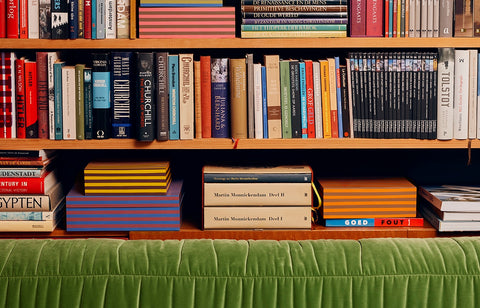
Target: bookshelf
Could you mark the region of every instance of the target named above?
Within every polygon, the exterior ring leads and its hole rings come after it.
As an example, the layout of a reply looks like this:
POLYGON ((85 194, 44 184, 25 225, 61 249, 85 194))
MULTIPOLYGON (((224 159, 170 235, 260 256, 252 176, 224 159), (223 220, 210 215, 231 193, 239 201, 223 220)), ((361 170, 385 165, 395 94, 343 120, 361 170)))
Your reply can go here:
MULTIPOLYGON (((89 237, 117 237, 135 239, 179 239, 202 238, 260 239, 281 239, 294 240, 327 238, 334 239, 353 239, 377 237, 429 237, 459 235, 467 235, 463 233, 451 234, 440 234, 426 221, 424 227, 400 228, 328 228, 316 225, 312 230, 295 231, 287 230, 216 230, 202 231, 199 225, 201 206, 198 192, 200 181, 199 166, 204 162, 221 157, 230 156, 238 157, 247 152, 249 157, 255 157, 256 153, 261 153, 259 160, 268 159, 272 156, 288 155, 290 160, 296 160, 289 155, 299 150, 302 154, 310 151, 316 153, 308 156, 305 160, 314 160, 314 156, 325 151, 333 153, 329 155, 331 159, 338 153, 363 153, 361 157, 367 157, 373 152, 384 151, 395 152, 397 157, 401 157, 404 153, 415 151, 419 157, 425 154, 423 159, 427 162, 431 153, 442 156, 445 152, 455 151, 455 155, 463 162, 471 150, 480 149, 480 140, 453 140, 449 141, 406 139, 241 139, 237 141, 230 139, 196 139, 192 140, 141 142, 132 139, 84 140, 63 140, 27 139, 19 140, 5 139, 0 142, 0 149, 34 150, 39 149, 55 149, 74 152, 80 155, 94 152, 108 154, 120 149, 128 155, 142 155, 146 153, 166 153, 171 156, 184 152, 194 151, 195 169, 190 173, 195 175, 188 179, 190 185, 197 185, 196 199, 186 210, 193 210, 195 219, 184 221, 181 231, 131 232, 67 232, 61 228, 51 233, 0 233, 1 238, 32 237, 66 238, 89 237)), ((300 48, 311 54, 317 49, 338 49, 344 51, 359 49, 431 49, 443 47, 466 48, 480 48, 480 40, 476 38, 349 38, 245 39, 236 38, 232 39, 160 39, 68 40, 0 39, 1 50, 22 50, 26 51, 49 50, 58 50, 70 53, 94 50, 188 50, 203 52, 214 50, 226 55, 238 50, 249 50, 260 54, 269 49, 282 49, 290 52, 300 48)), ((370 163, 374 163, 376 157, 372 157, 370 163)))

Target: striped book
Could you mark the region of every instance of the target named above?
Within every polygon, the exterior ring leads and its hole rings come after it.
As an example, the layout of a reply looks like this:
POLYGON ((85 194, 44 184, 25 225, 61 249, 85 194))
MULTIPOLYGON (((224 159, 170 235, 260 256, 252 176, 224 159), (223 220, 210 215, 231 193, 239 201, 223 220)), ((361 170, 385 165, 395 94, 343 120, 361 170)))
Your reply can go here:
POLYGON ((221 7, 223 4, 222 0, 140 0, 140 7, 179 7, 183 6, 192 7, 221 7))
POLYGON ((139 38, 235 38, 235 7, 210 7, 206 8, 200 7, 139 7, 139 38))
POLYGON ((318 179, 319 187, 323 205, 323 219, 347 219, 370 218, 383 218, 416 217, 416 199, 417 191, 416 187, 405 178, 366 178, 362 179, 318 179))

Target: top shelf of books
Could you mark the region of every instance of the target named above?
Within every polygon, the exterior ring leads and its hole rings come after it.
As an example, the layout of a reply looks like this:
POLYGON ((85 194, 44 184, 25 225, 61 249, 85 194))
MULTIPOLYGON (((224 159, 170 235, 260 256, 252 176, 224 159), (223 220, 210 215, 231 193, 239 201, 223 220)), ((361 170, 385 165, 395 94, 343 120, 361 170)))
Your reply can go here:
POLYGON ((348 37, 346 38, 310 38, 264 39, 244 39, 240 38, 224 39, 118 39, 88 40, 84 39, 66 40, 26 39, 0 39, 0 45, 2 49, 33 49, 38 50, 42 49, 46 50, 79 49, 134 49, 256 49, 279 48, 440 48, 444 47, 465 48, 480 48, 480 41, 479 37, 463 38, 389 38, 380 37, 376 38, 368 37, 348 37))

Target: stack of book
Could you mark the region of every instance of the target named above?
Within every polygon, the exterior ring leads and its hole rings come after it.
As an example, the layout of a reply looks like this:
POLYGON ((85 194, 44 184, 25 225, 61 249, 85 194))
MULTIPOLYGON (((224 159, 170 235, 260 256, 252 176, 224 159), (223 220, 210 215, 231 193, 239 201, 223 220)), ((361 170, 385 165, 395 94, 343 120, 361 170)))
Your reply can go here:
POLYGON ((312 189, 311 185, 312 177, 312 169, 308 166, 300 165, 298 166, 254 167, 240 167, 204 166, 203 171, 203 229, 311 229, 312 189))
POLYGON ((139 38, 235 38, 235 7, 222 7, 222 0, 140 0, 138 29, 139 33, 139 38))
POLYGON ((84 170, 85 193, 79 184, 73 187, 66 197, 66 225, 67 231, 98 231, 179 230, 181 222, 180 214, 183 194, 183 182, 179 180, 172 180, 168 162, 123 162, 90 162, 84 170))
POLYGON ((0 231, 11 232, 26 232, 30 231, 41 232, 52 232, 58 224, 63 221, 65 205, 65 188, 68 184, 68 179, 61 176, 59 168, 54 161, 55 152, 42 150, 35 151, 0 151, 0 231))
POLYGON ((338 227, 343 226, 423 226, 423 218, 416 218, 416 187, 405 178, 364 178, 362 179, 318 179, 320 194, 322 201, 323 217, 326 226, 338 227))
POLYGON ((323 1, 311 0, 288 0, 284 1, 272 0, 241 0, 241 7, 242 18, 241 31, 241 38, 269 38, 302 37, 347 37, 348 12, 347 14, 347 0, 327 0, 323 1))
POLYGON ((419 196, 419 210, 428 221, 437 229, 442 232, 455 231, 480 231, 480 186, 452 185, 436 185, 432 186, 419 186, 418 192, 419 196))

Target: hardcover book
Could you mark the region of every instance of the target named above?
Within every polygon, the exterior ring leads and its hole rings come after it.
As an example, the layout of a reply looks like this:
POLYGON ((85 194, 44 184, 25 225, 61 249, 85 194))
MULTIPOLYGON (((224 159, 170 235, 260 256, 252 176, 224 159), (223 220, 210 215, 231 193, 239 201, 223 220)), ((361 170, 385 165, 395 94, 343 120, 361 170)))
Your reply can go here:
POLYGON ((423 227, 424 223, 424 218, 364 218, 362 219, 329 219, 325 220, 325 226, 328 227, 423 227))
POLYGON ((47 52, 47 73, 48 95, 48 129, 49 139, 54 140, 55 138, 55 80, 54 67, 54 63, 57 62, 59 56, 58 52, 47 52))
POLYGON ((180 139, 179 107, 179 62, 178 55, 168 55, 168 75, 169 97, 169 140, 176 140, 180 139))
POLYGON ((108 52, 102 52, 100 53, 93 53, 92 56, 93 61, 92 66, 92 79, 93 115, 94 139, 107 139, 111 137, 111 81, 110 60, 110 56, 108 52))
POLYGON ((231 119, 231 137, 236 139, 243 138, 248 138, 247 123, 247 88, 246 63, 244 58, 234 59, 230 58, 229 68, 230 86, 231 119))
POLYGON ((52 0, 51 13, 51 32, 52 30, 51 39, 65 39, 69 38, 69 5, 68 0, 52 0))
POLYGON ((211 56, 200 56, 200 60, 201 88, 201 100, 202 134, 202 138, 212 138, 212 106, 211 75, 211 56))
POLYGON ((64 61, 58 61, 54 63, 54 110, 55 140, 63 140, 63 121, 62 86, 62 67, 66 65, 64 61))
POLYGON ((266 70, 267 88, 267 108, 268 130, 268 138, 282 138, 281 110, 280 83, 280 73, 279 64, 280 60, 278 55, 264 55, 264 62, 266 70))
POLYGON ((212 138, 226 138, 230 137, 230 120, 229 83, 229 77, 228 58, 211 58, 212 98, 212 138))
POLYGON ((180 128, 180 140, 193 139, 195 134, 194 127, 194 63, 193 54, 179 54, 179 77, 179 94, 180 128))
POLYGON ((130 8, 130 1, 128 0, 117 0, 116 3, 117 6, 116 9, 117 35, 118 40, 119 39, 126 39, 130 38, 130 14, 131 16, 130 8))
POLYGON ((310 166, 302 165, 287 165, 258 167, 250 166, 219 166, 207 165, 203 167, 203 179, 204 183, 295 183, 311 183, 313 173, 310 166))
POLYGON ((263 106, 262 83, 262 67, 260 63, 255 63, 254 66, 254 109, 255 107, 254 115, 254 119, 255 139, 263 139, 263 106))
MULTIPOLYGON (((362 37, 366 36, 366 11, 367 5, 366 7, 367 0, 352 0, 350 3, 350 37, 362 37)), ((371 11, 371 8, 368 9, 371 11)))
POLYGON ((293 59, 290 63, 290 82, 291 106, 291 116, 292 134, 292 138, 302 138, 302 121, 301 108, 300 85, 300 63, 293 59))
POLYGON ((137 140, 142 141, 152 141, 156 138, 155 133, 155 99, 154 95, 155 91, 154 78, 154 56, 153 52, 137 52, 137 108, 136 106, 137 119, 136 129, 137 133, 137 140))
POLYGON ((454 34, 454 0, 440 0, 440 4, 439 14, 440 12, 439 21, 439 37, 452 37, 454 34))
POLYGON ((58 183, 57 174, 55 171, 50 171, 40 176, 42 177, 30 178, 17 177, 1 178, 0 181, 0 194, 44 194, 54 187, 58 183))
POLYGON ((476 186, 462 185, 447 185, 418 186, 418 192, 419 196, 429 203, 437 208, 441 211, 460 212, 480 212, 480 187, 476 186))
MULTIPOLYGON (((26 138, 26 124, 25 87, 25 72, 24 68, 25 58, 23 57, 14 60, 15 70, 15 76, 8 76, 5 70, 5 76, 2 76, 5 81, 11 78, 15 78, 15 83, 16 121, 16 134, 17 138, 26 138)), ((9 97, 8 95, 2 97, 3 102, 7 102, 9 97)), ((3 133, 2 137, 6 137, 6 128, 5 126, 3 133)))
POLYGON ((84 81, 84 119, 85 139, 93 139, 93 94, 92 73, 92 69, 89 67, 85 67, 83 71, 84 73, 83 79, 84 81))
POLYGON ((468 129, 469 85, 469 50, 461 50, 455 49, 455 56, 454 74, 455 82, 454 109, 454 113, 453 126, 454 124, 453 138, 458 139, 468 139, 468 129))
POLYGON ((25 76, 25 104, 26 126, 26 138, 38 138, 38 109, 37 86, 37 64, 35 61, 25 60, 24 66, 25 76))
POLYGON ((16 106, 15 97, 16 99, 15 90, 16 89, 15 82, 15 73, 16 69, 15 64, 16 56, 14 52, 0 52, 0 67, 1 65, 0 79, 2 83, 2 90, 0 93, 0 103, 3 108, 3 117, 0 121, 0 138, 16 138, 16 111, 15 104, 16 106))
POLYGON ((76 123, 77 119, 76 110, 76 101, 75 90, 76 86, 75 75, 75 66, 66 65, 62 67, 62 109, 63 137, 64 140, 75 140, 77 136, 76 133, 76 123))
POLYGON ((84 74, 85 64, 75 64, 75 100, 76 118, 75 122, 76 126, 76 139, 81 140, 85 139, 85 100, 84 93, 85 95, 84 88, 84 74))
POLYGON ((290 75, 290 60, 280 60, 280 68, 281 98, 282 118, 281 123, 282 121, 282 138, 292 138, 291 110, 291 95, 290 90, 291 92, 290 75))
POLYGON ((62 182, 58 182, 43 194, 10 194, 0 195, 0 208, 1 212, 18 212, 22 211, 37 212, 44 212, 53 211, 65 197, 64 187, 62 182))
POLYGON ((125 52, 115 51, 111 53, 112 69, 111 75, 112 89, 112 138, 133 138, 132 125, 132 112, 131 110, 133 98, 133 87, 132 83, 133 77, 133 52, 125 52))
POLYGON ((155 60, 156 64, 155 68, 156 76, 155 83, 156 81, 156 96, 157 107, 156 109, 157 113, 156 117, 157 121, 157 128, 156 137, 158 141, 163 141, 169 139, 169 95, 168 72, 168 52, 155 52, 155 60))
POLYGON ((455 0, 455 6, 454 10, 455 14, 454 25, 455 25, 454 34, 455 37, 474 37, 473 28, 473 24, 474 20, 473 13, 473 6, 474 0, 455 0))

